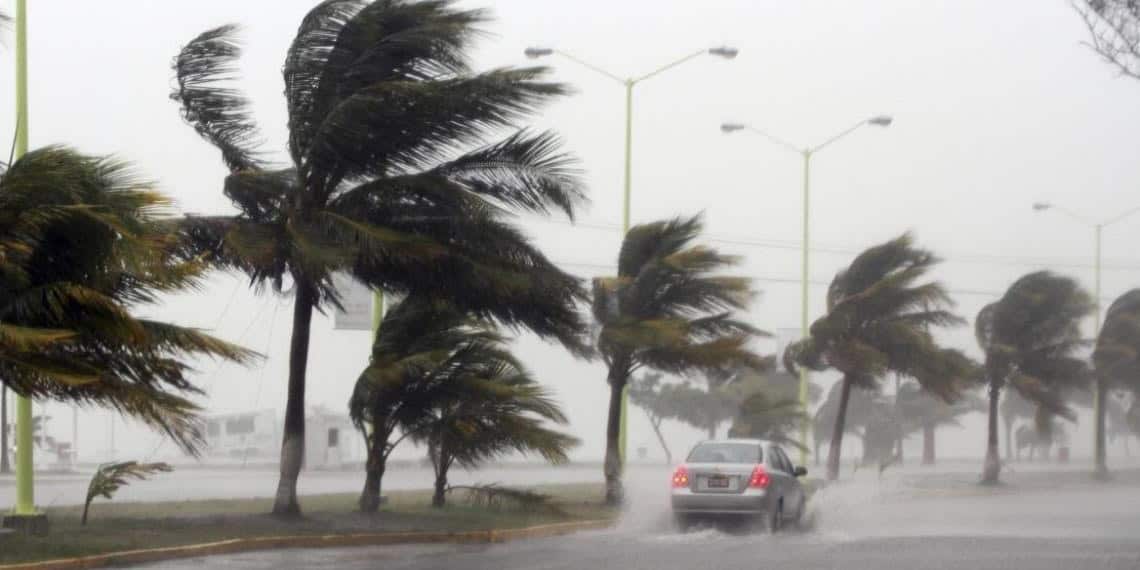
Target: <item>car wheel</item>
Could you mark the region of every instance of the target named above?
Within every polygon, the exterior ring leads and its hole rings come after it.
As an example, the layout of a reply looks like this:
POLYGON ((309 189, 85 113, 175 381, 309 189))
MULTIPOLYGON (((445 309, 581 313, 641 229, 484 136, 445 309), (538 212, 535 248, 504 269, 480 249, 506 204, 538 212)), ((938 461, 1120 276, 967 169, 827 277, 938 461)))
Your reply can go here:
POLYGON ((783 529, 784 520, 782 500, 771 513, 768 522, 768 529, 771 534, 775 534, 779 532, 783 529))

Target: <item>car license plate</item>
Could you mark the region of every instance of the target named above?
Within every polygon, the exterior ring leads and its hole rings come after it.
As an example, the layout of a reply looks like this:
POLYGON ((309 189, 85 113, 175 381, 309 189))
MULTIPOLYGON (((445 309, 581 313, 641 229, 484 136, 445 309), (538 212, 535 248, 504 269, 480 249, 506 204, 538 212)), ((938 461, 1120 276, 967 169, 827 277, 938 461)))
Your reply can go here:
POLYGON ((707 486, 710 488, 714 488, 727 489, 729 486, 730 481, 729 481, 728 477, 722 476, 712 476, 707 478, 707 486))

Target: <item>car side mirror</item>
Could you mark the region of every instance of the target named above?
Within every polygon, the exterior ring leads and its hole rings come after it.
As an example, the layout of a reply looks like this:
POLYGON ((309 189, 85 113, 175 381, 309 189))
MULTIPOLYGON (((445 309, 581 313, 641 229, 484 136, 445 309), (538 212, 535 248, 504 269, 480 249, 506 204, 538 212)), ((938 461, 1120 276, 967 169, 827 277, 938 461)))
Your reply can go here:
POLYGON ((794 477, 802 477, 807 475, 807 469, 802 466, 796 466, 793 471, 794 477))

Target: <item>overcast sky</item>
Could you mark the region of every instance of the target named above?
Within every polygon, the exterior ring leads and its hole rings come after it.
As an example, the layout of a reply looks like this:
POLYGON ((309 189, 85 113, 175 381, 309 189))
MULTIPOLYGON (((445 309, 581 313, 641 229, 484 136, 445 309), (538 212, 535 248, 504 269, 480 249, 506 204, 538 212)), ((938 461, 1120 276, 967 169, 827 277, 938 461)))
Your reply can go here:
MULTIPOLYGON (((633 222, 705 212, 710 244, 746 257, 740 271, 756 278, 761 295, 750 316, 759 327, 774 332, 798 327, 801 162, 797 156, 747 132, 725 137, 717 128, 725 120, 746 122, 800 145, 815 145, 863 118, 886 112, 896 118, 890 129, 864 128, 814 157, 812 174, 812 317, 822 309, 823 286, 859 249, 909 230, 947 260, 936 273, 954 292, 960 313, 970 319, 1019 275, 1038 268, 1054 268, 1092 285, 1093 230, 1056 213, 1033 214, 1033 201, 1053 201, 1090 218, 1106 219, 1140 204, 1136 133, 1140 133, 1140 82, 1120 78, 1084 46, 1084 26, 1066 0, 862 0, 854 2, 738 0, 577 1, 481 0, 462 4, 492 9, 495 18, 473 56, 478 68, 529 64, 522 52, 529 44, 559 48, 623 76, 637 76, 693 51, 724 44, 740 48, 736 61, 703 56, 638 86, 634 97, 633 222)), ((267 147, 283 159, 286 120, 280 71, 286 48, 312 0, 201 0, 197 2, 33 0, 29 16, 31 146, 65 142, 89 153, 114 153, 133 162, 190 213, 232 213, 220 189, 225 171, 217 152, 183 123, 172 100, 170 62, 181 45, 205 29, 234 21, 245 26, 244 87, 252 99, 267 147)), ((557 130, 585 169, 592 203, 578 226, 528 221, 525 226, 553 258, 584 278, 610 271, 620 241, 623 92, 613 81, 555 56, 545 61, 577 94, 553 104, 530 124, 557 130)), ((290 308, 287 300, 252 294, 238 276, 218 276, 202 294, 174 299, 158 313, 183 324, 202 326, 270 355, 264 366, 247 369, 202 363, 200 379, 214 411, 283 407, 290 308)), ((600 458, 603 448, 604 371, 600 365, 575 362, 557 348, 523 337, 517 348, 539 377, 559 394, 583 443, 575 457, 600 458)), ((368 333, 334 331, 329 318, 314 322, 308 402, 341 410, 368 353, 368 333)), ((1105 230, 1104 304, 1140 279, 1140 215, 1105 230)), ((979 457, 983 451, 982 420, 978 415, 962 430, 941 433, 941 453, 979 457)), ((102 413, 84 412, 79 450, 85 459, 101 457, 109 429, 102 413)), ((159 438, 135 427, 119 427, 117 446, 129 453, 151 453, 159 438)), ((640 411, 633 410, 630 446, 657 446, 640 411)), ((70 440, 70 413, 54 405, 52 431, 70 440)), ((945 335, 946 341, 977 354, 969 326, 945 335)), ((12 38, 0 50, 3 85, 12 85, 12 38)), ((686 448, 698 434, 675 425, 669 431, 676 450, 686 448)), ((1086 426, 1077 433, 1075 453, 1087 453, 1091 436, 1086 426)), ((0 133, 12 133, 13 114, 0 112, 0 133)), ((0 109, 12 109, 12 88, 0 89, 0 109)), ((4 11, 13 12, 13 0, 0 0, 4 11)))

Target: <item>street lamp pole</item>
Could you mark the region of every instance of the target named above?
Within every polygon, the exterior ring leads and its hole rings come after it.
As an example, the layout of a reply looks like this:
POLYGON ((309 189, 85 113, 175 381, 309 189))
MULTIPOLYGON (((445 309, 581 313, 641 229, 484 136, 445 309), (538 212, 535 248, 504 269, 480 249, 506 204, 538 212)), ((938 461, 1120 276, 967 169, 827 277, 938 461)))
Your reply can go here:
MULTIPOLYGON (((16 395, 16 502, 13 514, 18 517, 36 515, 34 493, 33 434, 32 402, 29 396, 16 395)), ((27 154, 28 146, 27 53, 27 0, 16 0, 16 99, 17 129, 14 153, 14 161, 27 154)))
MULTIPOLYGON (((632 125, 634 88, 640 83, 703 55, 711 55, 731 60, 737 56, 738 50, 727 45, 696 51, 638 77, 622 77, 563 51, 550 48, 538 47, 527 48, 524 53, 528 58, 535 59, 552 55, 558 55, 622 85, 625 90, 625 125, 622 230, 623 238, 630 228, 632 173, 632 125)), ((626 462, 628 411, 628 385, 622 395, 620 419, 619 453, 622 465, 626 462)))
MULTIPOLYGON (((865 125, 888 127, 893 121, 892 117, 884 115, 877 115, 861 121, 840 132, 814 147, 799 147, 764 131, 742 123, 722 123, 721 130, 726 134, 744 130, 760 135, 773 143, 801 156, 803 164, 802 180, 803 184, 802 193, 803 201, 801 289, 801 334, 803 339, 809 337, 809 292, 810 244, 810 170, 812 157, 822 149, 865 125)), ((801 448, 800 453, 801 464, 806 464, 810 423, 807 419, 809 387, 809 377, 807 369, 801 366, 799 370, 799 404, 806 417, 801 424, 800 437, 801 448)))
MULTIPOLYGON (((1034 211, 1040 212, 1052 210, 1065 215, 1081 224, 1094 228, 1094 336, 1099 335, 1101 326, 1102 264, 1102 236, 1104 228, 1124 220, 1140 211, 1140 206, 1128 210, 1112 218, 1099 222, 1092 220, 1063 207, 1051 203, 1040 202, 1032 204, 1034 211)), ((1094 384, 1094 459, 1096 476, 1103 477, 1107 475, 1106 442, 1106 432, 1104 408, 1107 394, 1101 376, 1097 375, 1094 384)))

